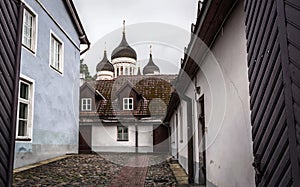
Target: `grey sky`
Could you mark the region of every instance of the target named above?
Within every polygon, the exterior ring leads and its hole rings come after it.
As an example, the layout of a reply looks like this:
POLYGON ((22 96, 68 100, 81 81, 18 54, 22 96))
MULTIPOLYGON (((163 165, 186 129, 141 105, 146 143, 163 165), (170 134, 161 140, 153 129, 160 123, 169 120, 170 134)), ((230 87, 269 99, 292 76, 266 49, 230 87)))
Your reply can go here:
POLYGON ((89 67, 91 74, 95 74, 95 66, 101 59, 103 55, 104 42, 107 42, 107 49, 109 57, 114 48, 120 43, 121 37, 122 20, 126 20, 126 36, 129 43, 137 52, 138 56, 138 60, 142 68, 147 62, 149 51, 149 45, 153 44, 153 56, 155 61, 161 69, 161 73, 177 73, 180 59, 183 54, 183 48, 188 44, 190 36, 190 27, 191 23, 195 23, 197 6, 197 0, 108 0, 74 0, 75 5, 86 32, 92 44, 91 50, 84 56, 85 62, 89 67), (179 40, 175 43, 171 39, 179 40))

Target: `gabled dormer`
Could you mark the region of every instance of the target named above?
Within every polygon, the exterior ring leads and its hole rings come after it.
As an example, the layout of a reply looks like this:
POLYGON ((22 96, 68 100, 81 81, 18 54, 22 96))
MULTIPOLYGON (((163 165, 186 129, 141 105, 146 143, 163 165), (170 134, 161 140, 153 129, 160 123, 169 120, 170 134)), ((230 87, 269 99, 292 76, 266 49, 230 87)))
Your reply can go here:
POLYGON ((97 90, 91 85, 94 83, 90 82, 85 82, 80 88, 80 112, 89 112, 96 111, 98 105, 101 100, 106 100, 106 98, 97 90))
POLYGON ((118 99, 119 109, 122 110, 136 110, 139 106, 143 98, 142 95, 131 82, 127 81, 116 93, 116 95, 118 99))

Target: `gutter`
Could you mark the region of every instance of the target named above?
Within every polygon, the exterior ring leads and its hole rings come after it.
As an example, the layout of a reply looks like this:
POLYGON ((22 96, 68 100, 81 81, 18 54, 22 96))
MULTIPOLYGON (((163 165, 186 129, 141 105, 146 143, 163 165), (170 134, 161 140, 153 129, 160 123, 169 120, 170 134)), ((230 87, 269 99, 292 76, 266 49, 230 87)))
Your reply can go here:
POLYGON ((92 44, 88 43, 87 46, 87 48, 80 52, 80 56, 87 52, 90 48, 90 45, 92 44))
POLYGON ((68 9, 72 18, 72 20, 79 34, 80 44, 86 44, 87 46, 84 50, 80 52, 80 55, 82 55, 87 52, 90 48, 90 44, 91 45, 84 30, 83 26, 81 22, 77 12, 75 6, 73 2, 73 0, 64 0, 64 2, 68 9))

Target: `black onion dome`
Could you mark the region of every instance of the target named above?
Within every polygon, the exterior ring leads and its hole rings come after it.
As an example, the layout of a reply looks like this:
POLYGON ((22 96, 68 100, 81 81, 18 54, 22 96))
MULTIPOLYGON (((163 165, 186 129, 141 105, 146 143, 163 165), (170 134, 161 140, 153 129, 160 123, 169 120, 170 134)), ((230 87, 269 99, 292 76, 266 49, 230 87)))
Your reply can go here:
POLYGON ((109 71, 114 72, 114 68, 112 64, 110 62, 107 57, 106 51, 104 51, 104 55, 103 58, 98 64, 96 68, 97 73, 99 71, 109 71))
POLYGON ((154 74, 154 72, 160 72, 160 70, 158 66, 154 64, 152 57, 152 54, 150 54, 150 58, 148 63, 147 64, 143 69, 143 75, 150 74, 154 74))
POLYGON ((118 47, 113 50, 112 54, 111 59, 114 59, 120 57, 127 57, 132 58, 136 60, 137 59, 137 55, 135 51, 132 47, 131 48, 126 40, 125 33, 124 31, 123 34, 122 40, 118 47))

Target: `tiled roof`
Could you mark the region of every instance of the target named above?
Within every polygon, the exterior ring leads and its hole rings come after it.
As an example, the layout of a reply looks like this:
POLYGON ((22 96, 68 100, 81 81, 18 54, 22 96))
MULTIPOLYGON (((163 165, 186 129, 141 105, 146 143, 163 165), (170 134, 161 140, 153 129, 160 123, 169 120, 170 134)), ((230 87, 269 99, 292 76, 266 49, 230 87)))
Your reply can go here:
POLYGON ((107 100, 100 101, 100 102, 97 108, 100 118, 119 116, 137 116, 141 117, 158 116, 164 116, 166 111, 167 106, 172 92, 174 91, 172 87, 173 82, 177 75, 166 75, 138 76, 120 76, 113 80, 99 80, 96 84, 96 88, 107 100), (123 110, 119 108, 117 99, 116 94, 121 87, 125 84, 128 84, 129 81, 135 88, 138 92, 142 94, 143 99, 137 109, 133 110, 123 110))

